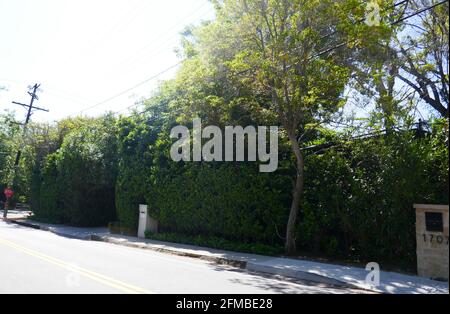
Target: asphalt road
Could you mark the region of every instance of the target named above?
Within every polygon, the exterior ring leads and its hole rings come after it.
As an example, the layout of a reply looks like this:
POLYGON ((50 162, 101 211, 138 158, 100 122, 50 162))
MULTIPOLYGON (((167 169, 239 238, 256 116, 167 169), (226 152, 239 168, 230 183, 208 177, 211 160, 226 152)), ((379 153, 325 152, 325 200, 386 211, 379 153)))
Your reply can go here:
POLYGON ((103 293, 107 294, 124 293, 162 293, 173 294, 177 293, 206 294, 216 293, 225 294, 309 293, 357 293, 357 291, 291 280, 286 278, 267 276, 195 259, 170 255, 139 249, 125 247, 107 243, 69 239, 44 231, 31 229, 0 221, 0 293, 43 293, 103 293))

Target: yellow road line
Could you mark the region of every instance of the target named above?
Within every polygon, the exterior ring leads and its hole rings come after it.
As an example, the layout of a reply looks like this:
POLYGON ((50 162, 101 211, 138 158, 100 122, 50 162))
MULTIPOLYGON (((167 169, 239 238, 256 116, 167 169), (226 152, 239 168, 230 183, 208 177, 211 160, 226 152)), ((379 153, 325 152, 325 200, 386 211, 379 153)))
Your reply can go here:
POLYGON ((45 261, 65 269, 71 272, 74 272, 93 280, 114 288, 123 292, 133 294, 151 294, 152 292, 120 281, 92 271, 86 269, 81 267, 75 266, 58 259, 27 248, 19 245, 10 241, 6 240, 0 238, 0 244, 7 246, 21 252, 45 261))

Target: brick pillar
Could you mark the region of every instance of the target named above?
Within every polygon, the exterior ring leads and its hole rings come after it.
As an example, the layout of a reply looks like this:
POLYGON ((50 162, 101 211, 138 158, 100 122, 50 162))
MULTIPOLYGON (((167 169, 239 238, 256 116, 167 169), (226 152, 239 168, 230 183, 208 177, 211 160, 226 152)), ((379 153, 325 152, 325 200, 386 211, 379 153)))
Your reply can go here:
POLYGON ((416 204, 414 207, 416 211, 416 227, 417 249, 417 268, 419 276, 434 279, 444 280, 448 281, 449 277, 449 205, 430 205, 416 204))

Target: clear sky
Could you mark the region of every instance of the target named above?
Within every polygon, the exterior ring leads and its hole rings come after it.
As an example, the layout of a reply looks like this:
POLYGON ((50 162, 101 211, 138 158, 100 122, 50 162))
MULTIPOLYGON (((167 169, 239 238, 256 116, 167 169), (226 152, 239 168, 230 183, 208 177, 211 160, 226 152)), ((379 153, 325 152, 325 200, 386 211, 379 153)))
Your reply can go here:
MULTIPOLYGON (((8 88, 0 92, 0 111, 7 109, 15 109, 18 120, 23 119, 25 112, 22 108, 11 104, 13 100, 27 104, 30 98, 27 94, 27 87, 40 82, 42 91, 36 105, 49 109, 50 113, 36 112, 33 116, 34 121, 54 121, 70 115, 77 115, 85 108, 94 106, 158 74, 176 64, 180 61, 174 50, 180 43, 180 33, 186 25, 199 23, 203 20, 214 19, 214 11, 211 4, 206 0, 0 0, 0 86, 8 88)), ((160 80, 172 78, 176 70, 176 66, 164 74, 121 96, 89 110, 82 111, 86 115, 94 116, 109 110, 119 111, 133 104, 139 99, 150 96, 160 80)))

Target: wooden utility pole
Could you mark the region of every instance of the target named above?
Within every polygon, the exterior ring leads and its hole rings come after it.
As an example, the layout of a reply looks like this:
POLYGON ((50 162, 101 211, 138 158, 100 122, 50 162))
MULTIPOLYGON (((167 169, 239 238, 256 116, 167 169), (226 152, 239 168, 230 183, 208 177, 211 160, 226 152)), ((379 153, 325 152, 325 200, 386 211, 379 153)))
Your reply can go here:
MULTIPOLYGON (((25 136, 26 134, 27 126, 30 121, 32 115, 34 110, 49 112, 49 110, 41 108, 34 106, 34 101, 39 99, 37 95, 38 90, 41 84, 36 84, 27 92, 31 97, 29 105, 13 101, 13 104, 21 106, 27 109, 27 115, 25 121, 23 125, 23 131, 22 135, 25 136)), ((17 171, 22 153, 22 148, 19 146, 18 152, 17 152, 13 170, 13 176, 8 188, 12 189, 15 184, 17 171)), ((4 220, 7 218, 8 202, 5 205, 3 215, 4 220)))

